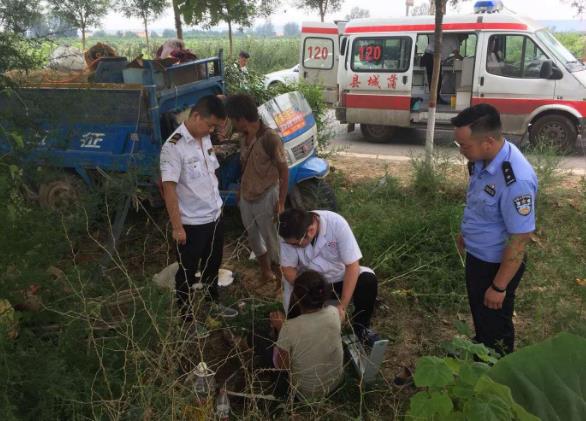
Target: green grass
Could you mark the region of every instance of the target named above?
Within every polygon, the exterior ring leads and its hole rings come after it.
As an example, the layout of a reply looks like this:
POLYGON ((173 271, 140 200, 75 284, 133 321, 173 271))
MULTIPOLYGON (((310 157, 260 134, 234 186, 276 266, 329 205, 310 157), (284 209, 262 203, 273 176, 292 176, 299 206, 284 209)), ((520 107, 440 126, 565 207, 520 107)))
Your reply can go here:
MULTIPOLYGON (((0 291, 14 304, 23 301, 23 290, 33 283, 39 284, 44 307, 39 313, 20 312, 20 338, 11 341, 0 333, 0 411, 7 420, 51 419, 138 419, 151 412, 154 420, 179 417, 181 406, 192 398, 180 377, 182 364, 210 358, 223 376, 244 365, 244 358, 221 340, 212 353, 205 350, 213 343, 190 344, 181 339, 172 316, 173 300, 170 293, 153 288, 149 277, 175 258, 168 240, 167 219, 164 210, 132 212, 117 254, 104 272, 96 266, 102 252, 94 240, 103 243, 106 235, 103 204, 87 222, 82 211, 78 218, 64 220, 60 215, 43 210, 20 197, 20 176, 6 165, 0 165, 0 194, 8 199, 0 203, 0 216, 6 223, 0 226, 0 291), (121 308, 129 317, 110 330, 95 330, 106 320, 111 320, 113 309, 100 299, 120 289, 143 287, 140 297, 121 308), (58 279, 46 272, 51 265, 60 268, 66 277, 58 279), (47 332, 47 326, 57 326, 59 330, 47 332)), ((374 321, 376 328, 391 341, 379 383, 362 390, 348 367, 348 377, 341 391, 325 402, 296 410, 303 415, 322 415, 324 419, 340 419, 340 414, 350 417, 366 416, 376 419, 391 419, 404 413, 411 392, 393 390, 389 384, 400 364, 412 364, 419 355, 442 354, 441 343, 455 335, 458 320, 469 324, 462 265, 454 244, 463 208, 465 181, 448 176, 450 168, 439 163, 432 172, 415 162, 411 181, 403 184, 389 174, 382 179, 356 183, 338 171, 333 179, 342 213, 349 221, 361 246, 365 264, 375 268, 380 280, 381 305, 377 310, 374 321)), ((573 181, 571 188, 546 166, 538 168, 539 174, 551 174, 538 199, 538 228, 535 241, 529 249, 528 270, 518 291, 517 307, 518 345, 525 346, 564 330, 586 336, 585 287, 577 285, 576 278, 586 278, 586 182, 573 181)), ((232 244, 243 232, 237 211, 227 211, 227 242, 232 244)), ((246 413, 249 419, 264 419, 264 408, 233 403, 235 409, 246 413)), ((235 301, 251 294, 238 282, 226 298, 235 301)), ((250 270, 249 264, 234 261, 230 264, 250 270)), ((266 316, 260 315, 259 323, 266 323, 266 316)))

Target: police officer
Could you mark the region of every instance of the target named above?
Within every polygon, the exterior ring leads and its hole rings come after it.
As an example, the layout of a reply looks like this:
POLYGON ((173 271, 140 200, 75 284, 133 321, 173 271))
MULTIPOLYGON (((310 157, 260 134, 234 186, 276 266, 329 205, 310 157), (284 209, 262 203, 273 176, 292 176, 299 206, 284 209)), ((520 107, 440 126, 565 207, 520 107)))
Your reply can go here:
POLYGON ((222 100, 214 96, 208 96, 201 99, 197 105, 193 107, 187 120, 179 126, 163 145, 160 157, 160 166, 166 207, 170 218, 173 230, 172 235, 177 244, 177 252, 180 265, 175 277, 177 300, 181 314, 185 320, 192 320, 190 297, 189 291, 196 279, 196 271, 201 270, 201 281, 206 287, 207 297, 214 301, 218 299, 217 281, 218 273, 222 259, 224 234, 222 220, 222 203, 215 171, 219 166, 210 138, 210 133, 225 120, 225 112, 222 100))
POLYGON ((460 250, 466 252, 466 264, 465 273, 467 290, 476 334, 476 340, 502 353, 511 353, 514 348, 514 328, 512 318, 514 310, 515 293, 525 269, 525 248, 535 227, 535 201, 537 190, 537 177, 530 164, 516 146, 503 138, 500 115, 492 105, 478 104, 463 111, 453 118, 455 138, 461 154, 467 158, 470 176, 466 203, 458 243, 460 250))
POLYGON ((333 212, 321 210, 310 212, 298 209, 288 209, 279 216, 279 234, 281 238, 281 267, 283 275, 284 306, 290 318, 296 315, 294 306, 290 306, 290 299, 295 280, 299 274, 307 270, 313 270, 320 273, 332 287, 334 296, 339 302, 337 306, 341 319, 344 319, 347 307, 352 300, 355 309, 352 319, 352 326, 356 335, 363 343, 372 345, 378 339, 378 335, 369 328, 378 290, 377 278, 372 270, 359 265, 362 255, 355 237, 347 221, 340 215, 333 212))

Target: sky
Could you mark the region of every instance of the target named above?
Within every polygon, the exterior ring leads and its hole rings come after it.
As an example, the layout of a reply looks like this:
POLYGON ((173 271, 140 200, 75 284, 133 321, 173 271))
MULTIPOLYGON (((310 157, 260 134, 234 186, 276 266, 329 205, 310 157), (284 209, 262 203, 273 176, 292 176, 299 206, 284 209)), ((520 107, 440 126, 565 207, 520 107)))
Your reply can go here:
MULTIPOLYGON (((505 7, 521 15, 525 15, 537 20, 569 20, 576 19, 574 10, 562 0, 503 0, 505 7)), ((344 0, 341 11, 326 15, 326 20, 332 21, 336 19, 343 19, 354 6, 369 10, 371 17, 399 17, 405 15, 405 0, 344 0)), ((281 5, 270 18, 277 30, 287 22, 320 21, 318 12, 310 13, 292 6, 293 0, 283 0, 281 5)), ((139 31, 143 28, 141 20, 124 18, 120 13, 110 13, 103 21, 101 28, 109 32, 130 30, 139 31)), ((169 28, 174 28, 174 22, 171 7, 159 18, 149 24, 150 30, 160 31, 169 28)), ((459 14, 471 13, 474 0, 461 2, 457 10, 449 10, 448 14, 459 14)), ((426 0, 415 0, 415 6, 426 2, 426 0)), ((265 19, 257 20, 256 24, 263 24, 265 19)))

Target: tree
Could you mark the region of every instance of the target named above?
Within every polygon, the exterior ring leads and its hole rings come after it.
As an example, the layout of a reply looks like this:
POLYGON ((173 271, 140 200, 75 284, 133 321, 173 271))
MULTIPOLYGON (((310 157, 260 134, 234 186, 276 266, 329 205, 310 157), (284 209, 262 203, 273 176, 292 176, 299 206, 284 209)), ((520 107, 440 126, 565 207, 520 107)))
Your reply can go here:
POLYGON ((431 4, 423 3, 421 5, 415 6, 411 9, 411 15, 414 16, 427 16, 431 14, 430 5, 431 4))
POLYGON ((353 7, 348 15, 346 15, 345 19, 347 20, 363 18, 369 18, 370 16, 370 11, 366 9, 363 9, 359 7, 353 7))
POLYGON ((177 0, 181 1, 180 10, 186 24, 202 24, 208 28, 215 26, 222 22, 227 23, 228 27, 229 45, 229 55, 232 56, 233 50, 233 26, 238 25, 245 27, 250 27, 255 17, 270 16, 273 0, 177 0))
POLYGON ((37 23, 42 16, 38 11, 40 8, 40 0, 34 0, 28 1, 26 0, 0 0, 0 26, 5 31, 17 34, 23 34, 37 23))
POLYGON ((161 15, 167 5, 167 0, 119 0, 119 10, 127 17, 135 17, 140 18, 143 22, 147 47, 150 52, 150 45, 148 31, 148 22, 153 19, 161 15))
POLYGON ((325 14, 333 12, 338 11, 341 7, 343 0, 299 0, 296 2, 296 6, 302 8, 310 10, 317 10, 320 15, 321 22, 324 22, 325 14))
POLYGON ((275 28, 271 21, 268 21, 263 24, 256 27, 255 30, 255 34, 259 36, 267 37, 274 36, 276 35, 275 28))
POLYGON ((82 37, 82 47, 85 51, 86 45, 86 33, 90 27, 98 25, 102 17, 106 15, 110 5, 108 0, 48 0, 53 13, 80 30, 82 37))
POLYGON ((176 33, 176 37, 179 39, 183 39, 183 32, 182 25, 180 7, 179 9, 180 0, 171 0, 173 9, 175 25, 176 33))
POLYGON ((300 29, 299 25, 295 22, 289 22, 284 25, 283 30, 283 34, 286 36, 292 36, 290 37, 296 36, 300 33, 300 29))
POLYGON ((569 2, 572 7, 576 9, 578 15, 583 15, 586 10, 586 0, 570 0, 569 2))

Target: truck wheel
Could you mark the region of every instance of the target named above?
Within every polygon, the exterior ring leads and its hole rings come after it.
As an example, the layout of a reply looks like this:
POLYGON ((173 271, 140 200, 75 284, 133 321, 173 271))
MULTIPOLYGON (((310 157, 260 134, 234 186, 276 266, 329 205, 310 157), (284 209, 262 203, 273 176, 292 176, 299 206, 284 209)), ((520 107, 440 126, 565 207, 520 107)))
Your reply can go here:
POLYGON ((368 124, 360 124, 361 131, 364 137, 368 140, 372 142, 379 143, 386 143, 390 141, 393 134, 396 128, 392 126, 376 125, 368 124))
POLYGON ((289 193, 289 200, 292 207, 307 210, 318 210, 316 209, 336 211, 337 205, 335 194, 331 186, 323 179, 312 178, 314 179, 306 180, 296 185, 289 193))
POLYGON ((79 198, 83 187, 83 183, 79 178, 72 175, 67 175, 55 180, 41 184, 39 188, 38 200, 41 206, 48 209, 64 211, 74 205, 79 198))
POLYGON ((530 132, 530 143, 537 146, 544 146, 551 147, 560 152, 567 153, 572 151, 575 145, 577 137, 577 127, 570 119, 565 116, 557 114, 550 114, 539 118, 532 126, 530 132))

